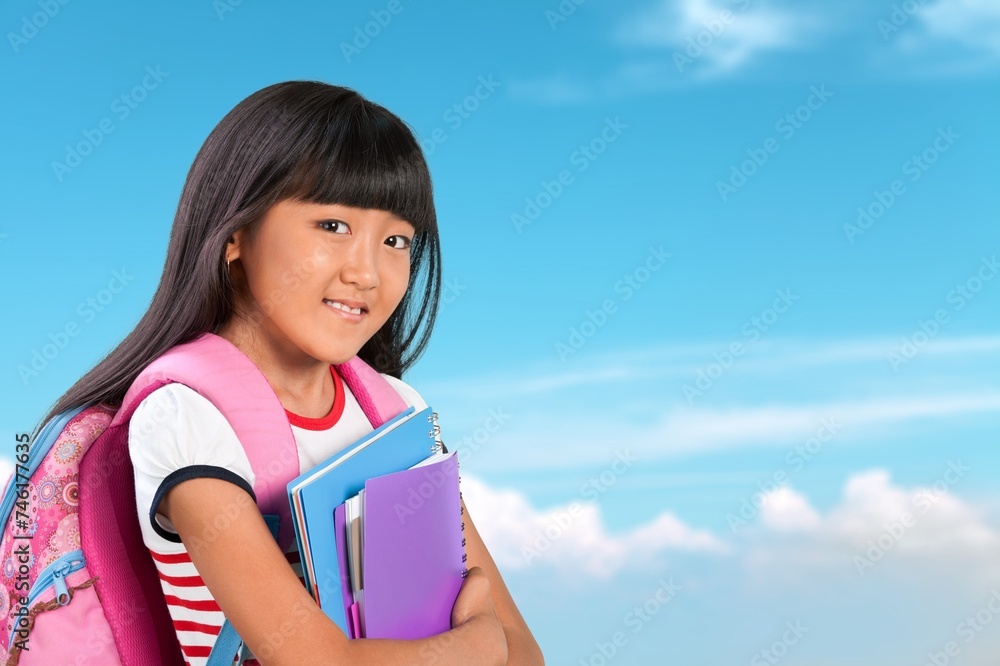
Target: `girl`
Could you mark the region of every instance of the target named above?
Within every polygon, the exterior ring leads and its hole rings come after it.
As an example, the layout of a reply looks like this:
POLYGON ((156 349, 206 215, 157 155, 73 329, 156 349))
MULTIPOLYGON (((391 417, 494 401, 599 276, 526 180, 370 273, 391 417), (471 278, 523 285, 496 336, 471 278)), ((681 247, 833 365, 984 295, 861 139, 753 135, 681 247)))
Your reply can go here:
MULTIPOLYGON (((427 405, 400 377, 422 353, 431 334, 440 292, 440 249, 429 171, 414 135, 398 117, 352 90, 316 82, 296 81, 269 86, 240 102, 209 135, 192 165, 179 202, 161 281, 148 311, 124 341, 60 399, 45 420, 72 406, 100 402, 117 406, 141 369, 169 349, 209 331, 229 340, 257 365, 279 398, 291 423, 303 472, 350 444, 372 428, 334 366, 358 355, 378 371, 418 411, 427 405)), ((467 511, 464 516, 469 573, 453 608, 451 631, 420 641, 349 639, 322 613, 303 585, 295 547, 282 554, 252 499, 253 472, 232 427, 207 399, 185 385, 169 384, 148 394, 129 424, 129 451, 135 473, 137 509, 144 539, 158 570, 178 639, 189 665, 204 664, 224 619, 228 617, 260 664, 543 664, 543 657, 467 511), (234 519, 212 539, 202 538, 222 511, 234 519)))

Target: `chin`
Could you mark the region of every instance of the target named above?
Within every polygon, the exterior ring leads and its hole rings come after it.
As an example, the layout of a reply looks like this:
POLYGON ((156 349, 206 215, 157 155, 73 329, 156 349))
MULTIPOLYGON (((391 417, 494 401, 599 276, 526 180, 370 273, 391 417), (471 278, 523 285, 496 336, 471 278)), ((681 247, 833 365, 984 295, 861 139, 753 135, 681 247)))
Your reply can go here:
POLYGON ((339 365, 347 362, 355 356, 356 356, 360 349, 345 349, 341 346, 339 349, 331 350, 324 350, 323 356, 317 356, 328 363, 335 365, 339 365))

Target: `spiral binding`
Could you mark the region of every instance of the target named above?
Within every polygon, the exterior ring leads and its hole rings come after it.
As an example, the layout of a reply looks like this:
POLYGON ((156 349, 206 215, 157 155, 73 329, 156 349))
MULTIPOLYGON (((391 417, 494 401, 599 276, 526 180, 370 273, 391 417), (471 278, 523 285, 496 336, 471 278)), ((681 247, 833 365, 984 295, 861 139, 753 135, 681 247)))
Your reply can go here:
MULTIPOLYGON (((432 430, 428 434, 433 438, 435 443, 431 448, 431 453, 440 453, 444 452, 445 448, 444 442, 441 438, 441 429, 438 422, 438 413, 433 411, 427 420, 433 424, 432 430)), ((468 567, 463 567, 462 578, 466 578, 468 574, 468 567)), ((463 566, 467 561, 467 553, 463 552, 462 558, 463 566)), ((466 545, 466 539, 463 535, 462 541, 463 551, 466 545)), ((464 519, 461 523, 461 529, 464 533, 465 527, 464 519)), ((460 514, 464 516, 464 507, 460 506, 460 514)), ((456 466, 460 465, 456 456, 456 466)), ((459 473, 459 481, 462 479, 459 473)), ((462 496, 460 490, 460 501, 462 496)))
MULTIPOLYGON (((466 545, 466 539, 463 535, 462 542, 463 550, 463 554, 462 558, 463 566, 467 562, 467 554, 464 550, 466 545)), ((468 573, 468 568, 464 566, 462 574, 463 579, 467 577, 468 573)), ((461 529, 464 533, 465 526, 464 519, 461 524, 461 529)), ((464 507, 460 507, 460 513, 464 516, 464 507)), ((461 499, 461 492, 460 497, 461 499)), ((456 462, 457 465, 457 459, 456 462)))
POLYGON ((433 423, 433 427, 429 434, 435 442, 431 449, 431 453, 440 453, 444 452, 445 445, 440 436, 441 434, 441 429, 438 423, 438 415, 436 412, 432 412, 428 417, 428 421, 433 423))

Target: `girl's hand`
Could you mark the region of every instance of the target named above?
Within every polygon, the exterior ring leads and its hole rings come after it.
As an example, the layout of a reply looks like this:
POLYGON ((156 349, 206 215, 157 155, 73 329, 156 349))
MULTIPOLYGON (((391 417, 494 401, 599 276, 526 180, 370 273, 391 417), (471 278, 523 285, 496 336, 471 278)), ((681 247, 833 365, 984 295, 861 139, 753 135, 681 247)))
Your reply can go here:
POLYGON ((505 632, 497 616, 491 595, 490 582, 482 567, 475 566, 469 569, 452 610, 451 621, 453 630, 463 626, 474 633, 477 653, 485 658, 484 664, 506 664, 508 655, 505 632))

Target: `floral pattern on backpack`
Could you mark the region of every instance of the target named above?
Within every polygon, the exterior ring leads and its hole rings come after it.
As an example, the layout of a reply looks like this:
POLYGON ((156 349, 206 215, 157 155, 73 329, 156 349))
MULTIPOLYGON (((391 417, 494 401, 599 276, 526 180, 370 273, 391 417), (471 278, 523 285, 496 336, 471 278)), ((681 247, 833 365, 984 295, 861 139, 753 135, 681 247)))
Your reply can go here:
MULTIPOLYGON (((0 591, 0 617, 5 619, 3 634, 0 638, 0 656, 7 665, 32 663, 30 656, 37 632, 46 635, 42 626, 49 622, 48 618, 38 624, 39 617, 59 608, 73 608, 75 612, 52 613, 60 636, 65 636, 66 629, 73 624, 92 622, 78 619, 82 613, 92 617, 94 605, 99 603, 83 554, 78 513, 80 496, 79 473, 80 462, 90 446, 108 427, 116 411, 103 405, 94 405, 83 410, 68 421, 47 452, 31 451, 26 463, 16 468, 5 495, 13 493, 14 499, 0 545, 2 568, 0 591), (43 456, 30 478, 19 477, 39 455, 43 456), (70 604, 77 593, 90 588, 86 601, 70 604)), ((77 645, 73 648, 79 653, 87 653, 86 645, 77 645)), ((44 446, 43 442, 35 441, 32 446, 44 446)))

